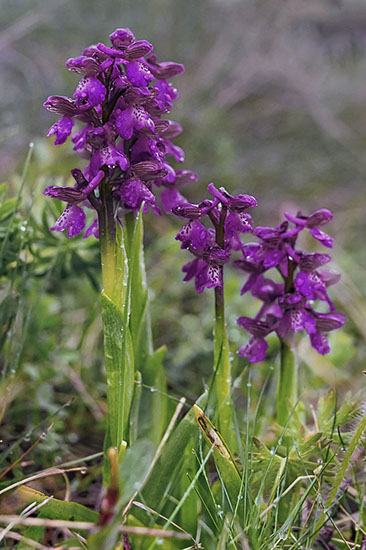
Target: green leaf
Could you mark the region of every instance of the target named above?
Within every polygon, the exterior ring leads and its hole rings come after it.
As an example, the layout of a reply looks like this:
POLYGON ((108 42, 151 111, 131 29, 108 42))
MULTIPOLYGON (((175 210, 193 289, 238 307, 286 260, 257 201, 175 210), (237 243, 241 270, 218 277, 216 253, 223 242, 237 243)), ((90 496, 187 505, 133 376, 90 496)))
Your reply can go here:
POLYGON ((162 347, 153 352, 151 324, 148 305, 148 294, 144 258, 142 209, 137 217, 134 212, 125 216, 126 250, 129 271, 128 281, 130 301, 129 308, 129 323, 134 349, 134 355, 135 369, 141 372, 142 382, 140 420, 140 437, 149 438, 157 448, 167 424, 167 415, 166 376, 162 365, 166 352, 166 348, 162 347))
POLYGON ((141 370, 147 358, 152 352, 152 341, 150 323, 146 323, 148 296, 144 259, 143 240, 143 229, 142 212, 141 210, 137 218, 134 213, 128 214, 125 218, 126 244, 126 250, 128 261, 130 284, 131 301, 130 306, 130 329, 134 345, 136 369, 141 370))
POLYGON ((167 392, 166 377, 163 366, 163 361, 167 351, 164 345, 152 353, 147 359, 143 373, 144 376, 143 381, 147 387, 142 387, 142 395, 140 416, 141 420, 140 432, 140 436, 149 438, 157 448, 159 444, 164 431, 167 425, 167 410, 168 406, 167 399, 168 399, 167 392))
POLYGON ((104 335, 104 348, 107 383, 108 418, 108 436, 104 447, 114 446, 119 449, 123 440, 129 441, 129 423, 130 411, 134 389, 134 372, 132 339, 130 334, 130 330, 120 309, 102 292, 101 298, 104 335))
MULTIPOLYGON (((193 407, 181 421, 169 438, 147 481, 138 498, 142 502, 157 512, 161 512, 167 500, 169 493, 169 488, 173 486, 177 477, 181 475, 181 471, 183 466, 185 449, 189 446, 191 439, 197 436, 196 420, 193 407)), ((133 515, 146 526, 154 525, 158 516, 149 513, 137 507, 133 507, 132 510, 133 515)), ((207 395, 206 393, 201 396, 197 402, 203 407, 207 401, 207 395)))
POLYGON ((7 199, 0 207, 0 221, 4 220, 14 212, 17 206, 17 202, 18 202, 17 198, 13 198, 11 199, 7 199))
POLYGON ((243 516, 243 505, 242 492, 243 488, 242 479, 231 453, 226 443, 218 431, 198 406, 194 404, 194 410, 198 424, 202 432, 209 444, 213 446, 213 454, 214 460, 228 498, 230 510, 233 512, 235 511, 240 520, 243 516))
POLYGON ((120 466, 120 485, 121 497, 118 502, 118 508, 122 509, 122 506, 126 505, 134 493, 140 488, 154 456, 154 449, 151 441, 145 439, 135 442, 132 446, 127 449, 123 460, 120 466))
MULTIPOLYGON (((72 521, 81 521, 97 523, 99 518, 98 513, 85 507, 80 504, 74 502, 64 501, 53 498, 41 506, 38 517, 42 518, 72 521)), ((28 504, 34 503, 41 504, 50 497, 40 492, 26 486, 21 486, 15 491, 19 500, 28 504)), ((33 526, 25 529, 24 536, 36 541, 40 541, 45 531, 45 527, 33 526)), ((17 548, 20 550, 30 548, 26 543, 20 542, 17 548)))

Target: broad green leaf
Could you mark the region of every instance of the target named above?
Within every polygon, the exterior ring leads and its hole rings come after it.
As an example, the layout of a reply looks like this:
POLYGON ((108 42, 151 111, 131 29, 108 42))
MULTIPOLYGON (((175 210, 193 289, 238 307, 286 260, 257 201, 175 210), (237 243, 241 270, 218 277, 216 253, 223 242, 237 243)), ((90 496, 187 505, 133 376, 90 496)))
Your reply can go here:
MULTIPOLYGON (((50 519, 69 520, 77 521, 94 522, 94 523, 98 521, 99 515, 97 512, 93 511, 78 503, 53 498, 43 505, 41 509, 43 514, 50 519)), ((29 504, 33 502, 42 503, 50 497, 27 486, 20 486, 16 491, 20 500, 29 504)))
MULTIPOLYGON (((83 521, 97 523, 99 517, 98 513, 85 507, 80 504, 73 502, 64 501, 53 498, 41 506, 38 517, 42 518, 72 521, 83 521)), ((40 492, 26 486, 21 486, 15 491, 20 501, 28 504, 35 503, 40 504, 50 497, 40 492)), ((46 528, 37 526, 33 526, 25 529, 24 536, 35 541, 40 541, 44 534, 46 528)), ((24 550, 30 548, 26 543, 20 542, 17 548, 24 550)))
POLYGON ((149 438, 157 449, 164 431, 167 426, 167 392, 166 377, 163 366, 163 361, 167 351, 165 345, 156 350, 148 357, 143 370, 143 382, 147 387, 142 387, 142 394, 140 414, 140 437, 149 438))
POLYGON ((118 502, 118 508, 120 509, 125 505, 126 505, 134 493, 142 487, 142 483, 153 459, 154 453, 154 449, 151 441, 140 439, 127 449, 123 460, 120 466, 120 486, 121 496, 118 502))
POLYGON ((194 404, 194 410, 198 424, 209 444, 213 446, 213 455, 215 463, 228 497, 230 508, 232 512, 236 511, 239 518, 243 517, 242 481, 242 479, 230 451, 226 443, 218 431, 198 406, 194 404))
POLYGON ((103 325, 104 333, 104 348, 107 383, 108 418, 108 435, 105 447, 114 446, 119 449, 123 440, 129 441, 129 423, 130 411, 134 389, 134 372, 132 340, 129 328, 126 324, 123 314, 112 301, 103 292, 101 296, 103 325))
MULTIPOLYGON (((184 469, 184 453, 190 442, 197 434, 195 413, 192 407, 181 421, 169 438, 146 483, 138 497, 141 502, 158 512, 161 512, 167 499, 169 493, 169 489, 174 485, 177 475, 181 476, 184 469)), ((146 526, 152 526, 158 519, 156 515, 149 513, 137 507, 132 507, 132 514, 146 526)), ((197 402, 203 407, 207 401, 207 395, 206 393, 201 396, 197 402)))
POLYGON ((166 348, 162 347, 153 352, 151 324, 148 305, 148 293, 144 260, 142 210, 137 217, 134 212, 125 216, 126 250, 128 261, 128 283, 130 300, 129 309, 129 325, 134 348, 134 357, 135 369, 140 371, 142 379, 140 421, 140 437, 151 439, 157 449, 166 426, 167 414, 166 377, 162 363, 166 353, 166 348))
MULTIPOLYGON (((195 533, 197 529, 198 507, 198 501, 197 494, 193 491, 191 491, 185 501, 181 508, 179 515, 180 520, 179 525, 187 531, 191 533, 195 533)), ((196 464, 196 457, 191 453, 195 446, 195 443, 192 437, 184 451, 184 457, 183 461, 184 467, 180 479, 180 492, 183 496, 188 488, 197 471, 196 464)))
POLYGON ((135 213, 128 214, 125 218, 126 246, 130 283, 130 294, 131 298, 130 309, 130 329, 134 345, 135 357, 135 365, 138 370, 142 370, 148 357, 152 352, 152 340, 150 322, 148 318, 147 306, 148 302, 148 292, 145 269, 143 243, 143 229, 142 210, 136 218, 135 213))

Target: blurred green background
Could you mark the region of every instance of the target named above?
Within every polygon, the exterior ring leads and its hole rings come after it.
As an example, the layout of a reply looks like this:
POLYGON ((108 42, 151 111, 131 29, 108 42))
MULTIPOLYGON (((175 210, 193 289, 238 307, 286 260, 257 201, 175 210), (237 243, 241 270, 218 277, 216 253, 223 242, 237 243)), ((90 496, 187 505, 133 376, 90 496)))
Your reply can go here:
MULTIPOLYGON (((69 144, 55 148, 45 134, 56 118, 41 107, 48 95, 72 95, 79 78, 64 67, 65 59, 77 56, 89 44, 106 41, 116 27, 130 27, 137 38, 153 42, 158 59, 185 63, 185 73, 174 80, 181 96, 170 116, 184 125, 184 132, 176 141, 186 151, 185 167, 198 173, 200 181, 186 190, 191 201, 203 200, 208 182, 224 186, 232 193, 253 193, 260 203, 254 215, 257 225, 279 224, 285 210, 309 213, 318 208, 330 208, 336 216, 328 230, 336 240, 333 269, 343 272, 342 281, 333 293, 338 308, 349 316, 344 331, 330 337, 334 349, 328 358, 315 355, 304 338, 299 345, 303 375, 312 381, 308 391, 334 384, 341 390, 362 388, 364 383, 366 322, 365 237, 366 109, 366 6, 363 1, 297 0, 290 2, 271 0, 153 0, 149 1, 85 0, 5 0, 1 1, 0 56, 0 107, 2 112, 0 168, 13 196, 17 193, 29 141, 34 142, 34 151, 26 179, 17 224, 26 223, 27 236, 35 241, 31 253, 25 240, 20 246, 24 257, 15 269, 11 262, 4 267, 1 292, 5 342, 1 359, 3 367, 17 372, 18 382, 8 390, 8 437, 40 422, 74 397, 71 414, 64 409, 56 414, 60 427, 43 444, 57 456, 61 444, 76 456, 100 448, 103 431, 90 433, 86 442, 84 430, 91 420, 101 420, 104 410, 104 384, 98 298, 100 283, 97 242, 47 233, 62 205, 41 196, 41 190, 51 184, 64 184, 72 168, 82 165, 69 144), (23 415, 32 410, 25 427, 23 415)), ((212 293, 196 294, 191 283, 182 285, 181 265, 190 258, 173 238, 181 222, 169 216, 158 218, 149 214, 144 224, 155 345, 168 344, 166 366, 171 394, 194 400, 208 380, 212 357, 212 293)), ((248 365, 234 354, 248 337, 234 325, 237 316, 255 314, 258 305, 237 297, 244 278, 236 272, 226 273, 229 334, 233 343, 234 371, 239 376, 248 365)), ((265 366, 253 368, 254 391, 259 391, 276 355, 276 344, 273 340, 273 353, 265 366)), ((242 381, 238 382, 238 403, 242 381)))

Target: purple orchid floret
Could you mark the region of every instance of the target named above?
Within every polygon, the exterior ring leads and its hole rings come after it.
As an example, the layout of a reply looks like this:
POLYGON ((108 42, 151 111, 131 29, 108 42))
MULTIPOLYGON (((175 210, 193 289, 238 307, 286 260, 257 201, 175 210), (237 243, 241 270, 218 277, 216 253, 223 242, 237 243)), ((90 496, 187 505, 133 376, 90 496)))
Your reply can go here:
POLYGON ((54 143, 54 145, 60 145, 66 142, 72 131, 74 124, 73 120, 67 116, 63 116, 60 120, 55 123, 49 130, 47 134, 47 137, 54 135, 56 136, 54 143))
MULTIPOLYGON (((169 80, 185 71, 182 64, 171 62, 159 63, 152 51, 154 46, 145 40, 136 40, 130 29, 118 29, 110 35, 111 46, 98 43, 85 49, 80 56, 66 60, 66 67, 80 76, 80 80, 72 97, 50 96, 44 105, 47 110, 62 117, 48 130, 48 136, 55 135, 55 145, 62 145, 70 136, 75 151, 87 164, 73 187, 48 187, 43 194, 67 202, 65 211, 51 230, 66 231, 68 236, 79 234, 85 226, 85 208, 93 208, 99 214, 102 209, 102 189, 107 188, 114 201, 114 218, 120 221, 123 214, 143 207, 143 212, 151 208, 155 214, 161 215, 158 200, 169 213, 176 204, 186 201, 177 189, 197 180, 197 176, 188 170, 176 170, 170 160, 180 163, 184 161, 184 151, 171 141, 183 131, 181 124, 161 117, 171 111, 178 94, 169 80), (155 195, 160 187, 161 199, 155 195)), ((99 236, 98 223, 95 219, 83 236, 99 236)))
POLYGON ((340 275, 329 272, 320 268, 331 261, 331 255, 323 253, 306 253, 296 248, 296 243, 299 233, 307 229, 320 243, 329 248, 333 245, 333 239, 319 228, 331 221, 333 216, 329 210, 321 209, 306 217, 300 212, 295 216, 285 213, 287 220, 276 228, 257 226, 252 233, 258 238, 258 242, 247 243, 242 246, 242 259, 234 261, 235 266, 249 275, 242 289, 241 294, 249 292, 263 303, 255 319, 240 317, 236 322, 251 334, 251 338, 238 352, 240 356, 247 357, 250 364, 264 360, 268 346, 265 339, 270 333, 275 333, 282 339, 293 333, 304 331, 308 334, 312 346, 320 354, 330 353, 330 345, 324 333, 340 328, 345 323, 345 315, 335 312, 335 306, 329 297, 327 291, 328 287, 338 282, 340 275), (325 302, 329 308, 329 312, 319 313, 314 310, 315 301, 325 302), (275 269, 283 282, 279 283, 272 279, 263 275, 271 269, 275 269), (295 225, 290 227, 289 222, 295 225))
POLYGON ((194 260, 184 265, 182 271, 186 274, 183 281, 188 281, 195 278, 195 289, 200 293, 206 288, 217 288, 221 293, 223 289, 223 265, 230 260, 232 250, 237 250, 236 244, 239 233, 251 232, 253 228, 253 221, 251 217, 246 211, 256 206, 257 202, 255 198, 248 195, 231 196, 224 188, 217 189, 212 183, 207 186, 209 191, 213 197, 213 201, 207 199, 198 204, 189 203, 177 190, 165 189, 164 194, 173 214, 188 221, 177 234, 176 239, 182 243, 181 248, 187 249, 195 256, 194 260), (213 225, 213 227, 206 228, 205 223, 213 225))

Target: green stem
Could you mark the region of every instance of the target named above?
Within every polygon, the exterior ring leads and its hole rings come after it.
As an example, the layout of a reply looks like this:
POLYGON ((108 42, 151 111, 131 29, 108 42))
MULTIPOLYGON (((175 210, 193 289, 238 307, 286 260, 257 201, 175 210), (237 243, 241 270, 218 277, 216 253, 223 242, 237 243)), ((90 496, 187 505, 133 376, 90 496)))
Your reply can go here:
MULTIPOLYGON (((217 424, 219 430, 229 446, 232 440, 233 431, 232 426, 231 382, 231 375, 230 352, 226 329, 225 314, 224 293, 223 288, 215 287, 215 313, 214 336, 214 370, 208 407, 209 413, 213 408, 215 415, 217 424)), ((227 211, 226 207, 223 207, 220 213, 220 220, 216 227, 216 243, 224 250, 224 227, 227 211)), ((220 266, 221 277, 223 281, 223 266, 220 266)))
POLYGON ((224 297, 222 289, 215 287, 215 314, 214 337, 214 371, 212 387, 216 400, 216 412, 218 428, 220 432, 229 446, 232 438, 232 419, 231 396, 231 369, 229 344, 226 331, 224 303, 224 297))
POLYGON ((102 206, 99 212, 99 225, 101 256, 103 290, 104 294, 115 303, 116 306, 123 312, 126 296, 127 272, 127 260, 124 246, 122 228, 116 221, 114 213, 114 205, 111 190, 102 181, 100 185, 102 206))
POLYGON ((281 426, 285 426, 289 419, 298 398, 298 384, 297 367, 294 354, 292 350, 289 340, 281 339, 280 360, 280 370, 277 387, 277 421, 281 426))

